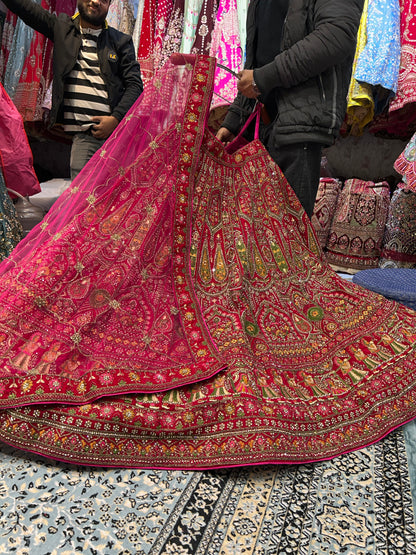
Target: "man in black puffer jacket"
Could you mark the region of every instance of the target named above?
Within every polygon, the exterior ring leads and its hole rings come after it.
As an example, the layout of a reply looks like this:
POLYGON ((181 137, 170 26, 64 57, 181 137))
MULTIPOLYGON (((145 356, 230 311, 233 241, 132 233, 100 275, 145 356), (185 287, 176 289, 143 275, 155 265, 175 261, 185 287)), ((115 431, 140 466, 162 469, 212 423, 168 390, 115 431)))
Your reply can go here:
POLYGON ((239 75, 238 94, 216 136, 222 141, 227 143, 239 132, 257 97, 264 105, 271 122, 263 128, 261 138, 273 158, 282 170, 297 195, 307 214, 311 216, 319 183, 321 154, 322 147, 331 145, 337 136, 345 115, 347 96, 356 45, 356 38, 362 12, 364 0, 251 0, 248 11, 247 22, 246 61, 245 68, 239 75))
POLYGON ((32 0, 5 0, 4 4, 28 25, 54 42, 53 61, 52 105, 49 124, 62 123, 65 130, 73 135, 73 141, 71 153, 71 178, 75 177, 86 163, 110 135, 142 92, 143 84, 131 37, 107 25, 106 19, 111 0, 78 0, 78 12, 72 18, 65 14, 56 15, 49 12, 32 0))

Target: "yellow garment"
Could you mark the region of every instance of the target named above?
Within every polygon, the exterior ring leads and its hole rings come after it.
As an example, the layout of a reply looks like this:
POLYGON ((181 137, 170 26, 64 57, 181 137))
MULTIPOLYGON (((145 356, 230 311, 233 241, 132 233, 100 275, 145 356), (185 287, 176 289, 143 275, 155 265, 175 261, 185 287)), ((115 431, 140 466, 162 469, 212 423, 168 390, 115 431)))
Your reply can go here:
POLYGON ((357 45, 353 64, 351 80, 347 98, 347 124, 351 135, 358 136, 362 134, 364 127, 374 118, 374 102, 371 85, 367 83, 357 81, 354 77, 357 61, 367 42, 367 24, 368 0, 365 0, 363 11, 357 36, 357 45))

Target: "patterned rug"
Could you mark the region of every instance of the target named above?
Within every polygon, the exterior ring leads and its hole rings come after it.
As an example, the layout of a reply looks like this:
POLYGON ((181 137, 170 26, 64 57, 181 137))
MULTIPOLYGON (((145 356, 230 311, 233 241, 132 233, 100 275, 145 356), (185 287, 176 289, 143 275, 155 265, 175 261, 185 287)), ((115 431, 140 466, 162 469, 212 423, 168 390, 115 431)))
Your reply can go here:
POLYGON ((79 553, 94 555, 275 555, 279 554, 320 555, 372 555, 407 555, 416 553, 416 538, 405 443, 402 428, 375 445, 325 462, 298 466, 254 466, 221 471, 201 472, 85 468, 47 460, 4 445, 0 445, 0 553, 24 555, 73 555, 79 553))

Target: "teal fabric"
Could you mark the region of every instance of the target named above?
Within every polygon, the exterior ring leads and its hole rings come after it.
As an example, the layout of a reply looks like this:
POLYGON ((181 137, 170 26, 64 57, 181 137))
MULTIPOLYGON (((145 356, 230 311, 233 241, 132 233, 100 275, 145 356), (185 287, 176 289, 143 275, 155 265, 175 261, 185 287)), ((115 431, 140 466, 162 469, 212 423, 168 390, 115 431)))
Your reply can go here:
POLYGON ((23 231, 22 226, 19 220, 13 203, 7 191, 3 175, 0 167, 0 260, 2 260, 8 256, 23 236, 23 231))

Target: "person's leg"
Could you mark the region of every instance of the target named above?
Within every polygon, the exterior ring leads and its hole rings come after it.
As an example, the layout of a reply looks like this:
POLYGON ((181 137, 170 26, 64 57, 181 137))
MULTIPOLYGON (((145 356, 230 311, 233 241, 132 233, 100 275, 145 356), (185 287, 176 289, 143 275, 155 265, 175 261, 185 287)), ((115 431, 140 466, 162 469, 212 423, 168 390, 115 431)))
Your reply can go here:
POLYGON ((317 143, 306 142, 297 144, 275 146, 268 149, 270 154, 283 172, 290 185, 294 191, 306 212, 310 218, 312 214, 319 185, 321 165, 321 153, 322 149, 321 145, 317 143))
POLYGON ((105 141, 96 139, 91 134, 85 133, 78 133, 74 135, 71 149, 70 166, 70 173, 72 181, 77 176, 86 164, 99 148, 103 145, 105 141))

